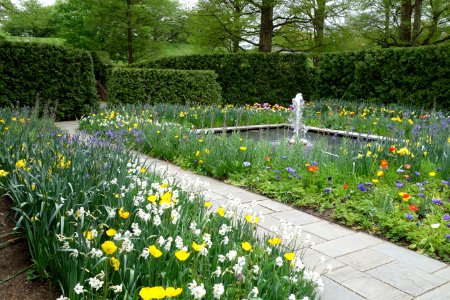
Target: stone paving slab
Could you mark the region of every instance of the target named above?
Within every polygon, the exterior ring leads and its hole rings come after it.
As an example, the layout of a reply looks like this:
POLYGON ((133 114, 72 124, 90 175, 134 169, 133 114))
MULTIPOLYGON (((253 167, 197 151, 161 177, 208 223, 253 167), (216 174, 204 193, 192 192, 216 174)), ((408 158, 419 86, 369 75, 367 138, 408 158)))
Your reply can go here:
POLYGON ((318 293, 317 298, 321 300, 335 300, 339 299, 346 300, 359 300, 366 299, 361 296, 339 284, 325 276, 324 275, 323 280, 325 287, 323 291, 318 293))
POLYGON ((440 270, 433 273, 435 275, 441 278, 449 281, 450 283, 450 267, 446 267, 446 268, 440 270))
POLYGON ((378 239, 368 235, 364 233, 354 233, 354 234, 343 237, 336 239, 320 244, 315 247, 316 250, 325 254, 331 257, 336 257, 348 254, 352 252, 355 252, 382 242, 382 241, 378 239))
POLYGON ((414 299, 419 300, 446 300, 450 299, 450 282, 446 284, 441 286, 428 292, 423 294, 416 298, 414 299))
POLYGON ((412 299, 412 296, 405 293, 383 282, 349 266, 346 266, 331 273, 327 276, 338 283, 367 299, 378 299, 382 300, 401 299, 412 299))
POLYGON ((393 258, 404 263, 409 264, 415 267, 431 273, 444 268, 447 266, 446 264, 437 260, 430 258, 426 256, 402 247, 393 244, 388 242, 383 242, 383 243, 373 246, 369 249, 371 249, 385 255, 393 258))
POLYGON ((319 221, 303 226, 303 229, 322 238, 327 240, 331 240, 345 236, 347 236, 355 233, 355 231, 347 229, 343 227, 336 224, 325 221, 319 221))
POLYGON ((393 261, 394 258, 389 257, 374 251, 366 248, 343 256, 338 257, 337 260, 358 270, 363 272, 393 261))
POLYGON ((315 222, 321 221, 321 219, 319 218, 304 212, 295 209, 291 209, 293 210, 287 211, 274 213, 273 216, 277 218, 282 219, 291 223, 294 225, 303 225, 315 222))
POLYGON ((261 200, 261 202, 259 202, 259 205, 266 207, 270 209, 275 212, 279 212, 292 210, 293 209, 291 206, 275 201, 268 198, 264 199, 266 200, 261 200))
POLYGON ((313 249, 308 248, 301 251, 296 252, 301 258, 303 262, 308 268, 312 269, 320 274, 322 274, 328 267, 330 264, 332 267, 331 273, 335 272, 335 270, 342 268, 346 266, 345 264, 323 254, 313 249), (324 262, 320 262, 322 257, 323 261, 324 262))
POLYGON ((445 280, 432 274, 427 273, 419 269, 395 260, 394 262, 389 263, 370 270, 366 273, 376 278, 405 292, 414 296, 418 296, 445 283, 445 280))

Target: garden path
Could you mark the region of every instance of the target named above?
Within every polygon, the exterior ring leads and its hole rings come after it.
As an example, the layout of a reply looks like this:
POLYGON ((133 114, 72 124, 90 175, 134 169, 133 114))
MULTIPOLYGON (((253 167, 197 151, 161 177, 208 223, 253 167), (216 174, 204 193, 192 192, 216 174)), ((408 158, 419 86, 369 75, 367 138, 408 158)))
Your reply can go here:
MULTIPOLYGON (((444 263, 362 232, 357 232, 342 226, 327 221, 258 194, 226 184, 220 181, 184 170, 170 163, 139 154, 143 163, 154 164, 156 168, 165 168, 167 173, 181 177, 192 177, 197 178, 209 184, 213 209, 227 202, 227 195, 231 194, 242 199, 243 204, 257 200, 258 206, 253 210, 262 211, 265 215, 264 221, 259 223, 257 231, 261 234, 268 231, 271 226, 278 226, 281 219, 285 220, 293 224, 302 226, 304 235, 309 233, 315 244, 314 248, 307 250, 303 259, 305 264, 309 267, 316 265, 316 270, 320 272, 330 263, 333 267, 332 272, 324 276, 325 290, 319 294, 319 299, 325 300, 344 299, 397 299, 438 300, 450 299, 450 266, 444 263), (317 262, 321 256, 325 258, 324 263, 317 266, 317 262)), ((78 130, 78 122, 74 121, 56 123, 58 126, 72 134, 78 130)))

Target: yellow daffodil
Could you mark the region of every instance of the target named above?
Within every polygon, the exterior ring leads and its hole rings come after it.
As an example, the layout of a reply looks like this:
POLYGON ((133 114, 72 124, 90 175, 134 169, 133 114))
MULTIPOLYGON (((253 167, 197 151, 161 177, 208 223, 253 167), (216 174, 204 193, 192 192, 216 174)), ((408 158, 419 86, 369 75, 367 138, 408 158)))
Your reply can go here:
POLYGON ((107 236, 112 237, 116 234, 116 230, 111 228, 107 230, 106 233, 107 236))
POLYGON ((159 203, 160 205, 164 203, 170 204, 171 202, 172 193, 171 192, 167 192, 165 193, 160 197, 160 201, 159 203))
POLYGON ((209 154, 210 152, 211 151, 207 148, 204 150, 206 154, 209 154))
POLYGON ((433 177, 436 176, 436 172, 432 172, 434 171, 430 172, 429 171, 429 176, 433 177))
POLYGON ((163 253, 154 245, 150 245, 148 249, 150 254, 155 258, 159 258, 163 253))
POLYGON ((144 174, 148 171, 147 170, 145 167, 141 167, 139 171, 140 171, 140 173, 144 174))
POLYGON ((268 240, 269 244, 272 245, 279 245, 281 243, 281 239, 277 237, 275 237, 273 238, 268 240))
POLYGON ((250 251, 250 252, 252 251, 252 247, 250 243, 248 242, 242 242, 242 248, 246 251, 250 251))
POLYGON ((85 231, 84 230, 83 235, 87 240, 91 240, 93 238, 92 235, 91 231, 85 231))
POLYGON ((210 205, 212 205, 210 201, 205 201, 204 204, 204 206, 208 208, 212 206, 210 205))
POLYGON ((114 242, 110 241, 105 241, 101 246, 103 250, 106 254, 113 254, 118 248, 115 244, 114 242))
POLYGON ((289 261, 293 260, 295 256, 295 253, 293 252, 288 252, 284 254, 285 259, 289 261))
POLYGON ((190 253, 186 251, 182 250, 178 250, 180 251, 176 251, 175 254, 176 258, 181 261, 185 261, 190 255, 190 253))
POLYGON ((224 208, 220 207, 219 207, 217 211, 218 214, 222 217, 226 216, 225 215, 225 211, 224 208))
POLYGON ((18 169, 23 169, 26 165, 26 160, 24 159, 20 159, 22 160, 17 161, 15 165, 18 169))
POLYGON ((8 175, 10 173, 2 169, 0 169, 0 177, 4 177, 8 175))
POLYGON ((157 196, 153 195, 149 195, 147 198, 147 200, 153 203, 154 202, 157 200, 157 196))
POLYGON ((246 151, 247 149, 247 147, 243 146, 242 145, 239 149, 242 151, 246 151))
POLYGON ((117 258, 113 257, 111 257, 110 262, 110 263, 113 267, 115 271, 118 271, 120 266, 120 262, 117 258))
POLYGON ((166 293, 166 297, 171 298, 176 297, 182 293, 183 289, 181 288, 176 288, 176 289, 173 287, 167 287, 165 291, 166 293))
POLYGON ((160 299, 162 299, 166 297, 166 292, 163 286, 157 286, 155 287, 145 287, 140 290, 139 294, 143 300, 160 299))
POLYGON ((129 211, 125 211, 124 207, 121 207, 119 210, 119 216, 124 219, 125 219, 129 218, 130 214, 130 212, 129 211))
POLYGON ((205 246, 205 243, 199 244, 198 244, 193 241, 192 244, 193 249, 198 252, 202 250, 205 246))
POLYGON ((250 215, 247 215, 245 218, 248 223, 253 224, 257 224, 259 221, 259 217, 250 215))
POLYGON ((376 175, 379 177, 384 176, 384 172, 380 170, 379 170, 376 175))

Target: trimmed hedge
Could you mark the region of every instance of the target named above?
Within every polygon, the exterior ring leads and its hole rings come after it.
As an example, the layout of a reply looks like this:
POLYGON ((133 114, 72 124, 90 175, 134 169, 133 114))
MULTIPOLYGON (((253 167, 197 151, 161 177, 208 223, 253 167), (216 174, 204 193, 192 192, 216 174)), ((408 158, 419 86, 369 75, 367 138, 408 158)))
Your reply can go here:
POLYGON ((316 77, 314 98, 324 98, 352 100, 363 100, 381 103, 391 103, 410 104, 428 109, 434 107, 448 109, 450 105, 450 45, 414 48, 402 48, 328 54, 321 55, 316 77))
POLYGON ((212 71, 194 71, 163 69, 114 68, 111 73, 108 83, 107 88, 109 92, 109 103, 113 104, 128 103, 158 103, 205 104, 221 103, 220 85, 216 81, 217 75, 212 71))
POLYGON ((92 51, 91 54, 93 60, 95 77, 97 81, 106 86, 109 77, 112 71, 112 70, 115 66, 114 62, 110 59, 110 57, 108 53, 103 51, 92 51))
POLYGON ((280 104, 290 104, 294 96, 299 92, 303 93, 304 97, 308 98, 311 92, 312 84, 312 76, 311 71, 307 64, 307 58, 304 54, 254 53, 242 53, 238 54, 220 54, 171 57, 134 64, 135 67, 192 70, 214 70, 218 75, 217 80, 222 88, 222 95, 224 102, 234 104, 245 104, 257 102, 276 102, 280 104))
POLYGON ((76 49, 71 49, 53 45, 1 41, 0 46, 0 106, 18 105, 32 107, 38 102, 43 106, 47 106, 55 110, 56 120, 67 120, 74 119, 89 112, 98 105, 98 98, 96 94, 92 59, 88 51, 76 49))

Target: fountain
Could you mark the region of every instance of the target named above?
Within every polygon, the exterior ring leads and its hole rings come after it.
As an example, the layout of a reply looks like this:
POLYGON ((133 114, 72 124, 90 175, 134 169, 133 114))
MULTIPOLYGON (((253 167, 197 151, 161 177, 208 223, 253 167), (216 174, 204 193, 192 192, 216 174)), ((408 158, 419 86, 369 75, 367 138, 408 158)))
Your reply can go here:
POLYGON ((291 123, 293 127, 294 135, 289 141, 290 144, 294 144, 298 141, 305 145, 310 145, 310 143, 305 139, 305 135, 309 128, 304 124, 303 119, 303 113, 305 105, 305 102, 301 93, 298 93, 292 101, 292 107, 291 123))

